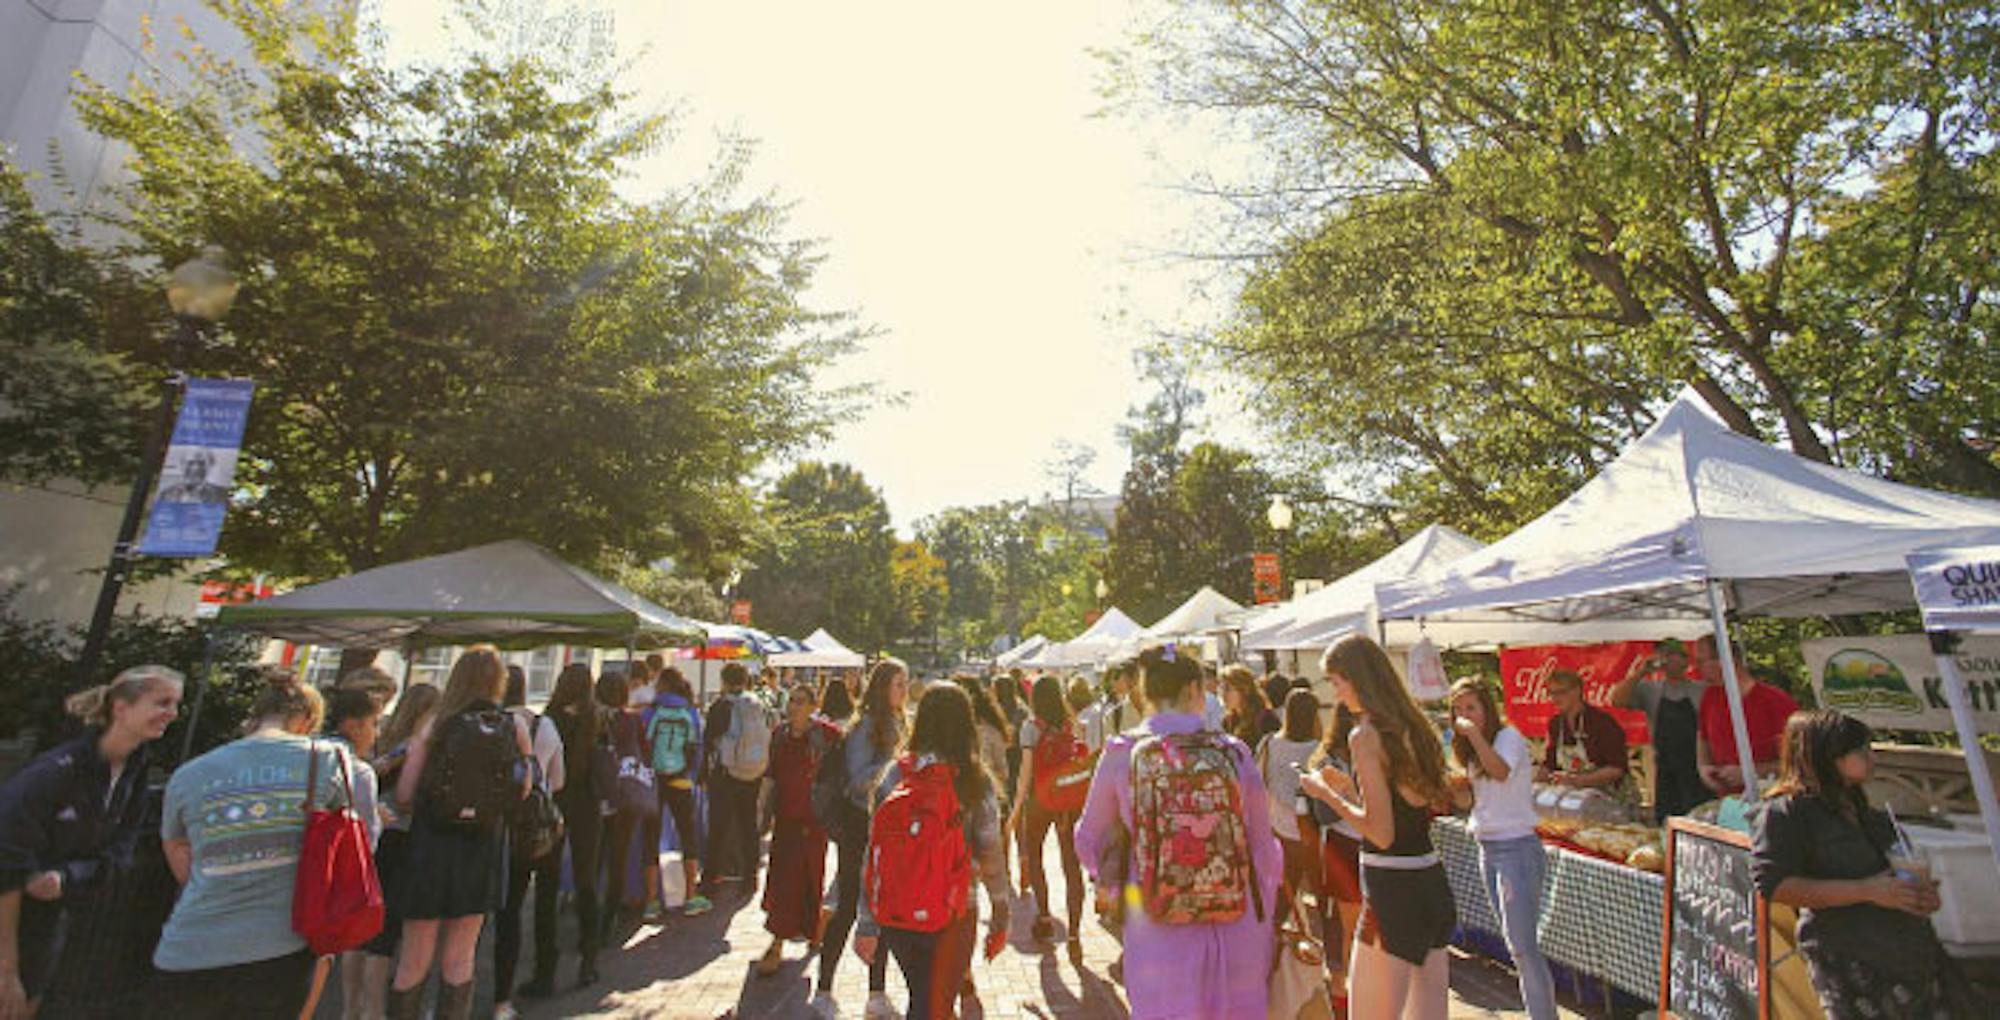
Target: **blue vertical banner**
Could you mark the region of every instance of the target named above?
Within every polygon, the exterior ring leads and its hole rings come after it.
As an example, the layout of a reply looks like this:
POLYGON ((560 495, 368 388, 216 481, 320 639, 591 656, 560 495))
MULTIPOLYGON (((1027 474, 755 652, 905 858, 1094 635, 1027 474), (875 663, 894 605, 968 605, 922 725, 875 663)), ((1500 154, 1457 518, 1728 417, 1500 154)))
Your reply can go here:
POLYGON ((214 554, 228 505, 254 384, 247 380, 190 379, 160 472, 158 490, 137 555, 167 557, 204 557, 214 554))

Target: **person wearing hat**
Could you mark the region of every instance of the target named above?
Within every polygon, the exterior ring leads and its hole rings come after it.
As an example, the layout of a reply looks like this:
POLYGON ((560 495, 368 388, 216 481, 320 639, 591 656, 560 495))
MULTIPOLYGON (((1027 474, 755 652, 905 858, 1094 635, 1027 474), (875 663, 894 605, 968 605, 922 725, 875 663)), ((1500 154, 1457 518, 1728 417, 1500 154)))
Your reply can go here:
POLYGON ((1645 712, 1654 753, 1653 775, 1655 820, 1662 823, 1669 817, 1684 814, 1713 797, 1698 771, 1699 708, 1708 684, 1689 675, 1690 662, 1686 647, 1676 639, 1659 641, 1651 655, 1636 659, 1624 679, 1612 688, 1611 704, 1645 712))

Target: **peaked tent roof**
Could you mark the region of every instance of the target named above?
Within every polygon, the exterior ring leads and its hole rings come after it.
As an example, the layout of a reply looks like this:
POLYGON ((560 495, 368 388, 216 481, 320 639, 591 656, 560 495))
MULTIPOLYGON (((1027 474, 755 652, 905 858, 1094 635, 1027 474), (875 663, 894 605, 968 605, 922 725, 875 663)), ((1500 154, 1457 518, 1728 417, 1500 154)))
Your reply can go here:
POLYGON ((1275 612, 1253 619, 1240 640, 1246 650, 1267 650, 1316 647, 1349 630, 1368 630, 1368 617, 1377 602, 1377 586, 1392 581, 1424 577, 1441 570, 1459 558, 1482 547, 1478 541, 1448 526, 1432 523, 1388 553, 1319 590, 1284 605, 1275 612))
POLYGON ((379 567, 246 604, 222 607, 217 623, 296 642, 360 647, 427 646, 489 642, 514 649, 564 643, 649 648, 702 642, 702 627, 624 588, 567 563, 539 545, 522 540, 506 540, 455 552, 379 567))
POLYGON ((1035 634, 996 657, 994 661, 995 666, 1001 668, 1009 668, 1036 655, 1049 644, 1048 638, 1041 634, 1035 634))
POLYGON ((1564 502, 1500 541, 1463 558, 1436 576, 1391 583, 1381 589, 1384 617, 1464 619, 1482 616, 1548 621, 1574 621, 1618 617, 1665 621, 1706 618, 1705 583, 1719 580, 1739 613, 1779 616, 1821 615, 1908 608, 1913 600, 1903 557, 1916 549, 1993 541, 2000 532, 2000 502, 1961 497, 1908 486, 1808 460, 1734 432, 1710 416, 1691 392, 1683 394, 1649 431, 1564 502))
POLYGON ((767 665, 773 667, 804 667, 857 668, 865 665, 865 657, 849 649, 821 627, 804 639, 805 650, 771 655, 766 660, 767 665))
POLYGON ((1111 607, 1082 633, 1068 641, 1049 645, 1021 664, 1033 666, 1060 667, 1094 665, 1110 655, 1127 639, 1137 636, 1143 628, 1119 608, 1111 607))
POLYGON ((1150 627, 1144 629, 1139 636, 1143 638, 1168 638, 1202 633, 1220 628, 1226 615, 1241 613, 1244 607, 1209 586, 1204 586, 1173 611, 1150 627))

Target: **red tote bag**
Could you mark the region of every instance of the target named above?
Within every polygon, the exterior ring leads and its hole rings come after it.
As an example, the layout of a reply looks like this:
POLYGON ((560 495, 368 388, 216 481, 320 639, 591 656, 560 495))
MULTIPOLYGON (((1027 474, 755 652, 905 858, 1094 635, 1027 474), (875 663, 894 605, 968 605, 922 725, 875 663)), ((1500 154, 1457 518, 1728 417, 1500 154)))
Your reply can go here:
POLYGON ((364 824, 356 814, 349 766, 343 751, 335 750, 347 803, 334 809, 315 809, 312 802, 316 787, 318 757, 315 743, 309 749, 305 837, 296 872, 292 920, 294 931, 306 939, 314 955, 325 956, 357 949, 381 932, 384 920, 384 899, 364 824))

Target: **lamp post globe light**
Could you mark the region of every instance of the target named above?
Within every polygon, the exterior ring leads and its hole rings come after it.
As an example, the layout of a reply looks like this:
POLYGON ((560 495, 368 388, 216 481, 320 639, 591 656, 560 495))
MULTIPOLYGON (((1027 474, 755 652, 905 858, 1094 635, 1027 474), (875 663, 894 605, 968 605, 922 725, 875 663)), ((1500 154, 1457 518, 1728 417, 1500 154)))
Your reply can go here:
POLYGON ((1110 588, 1107 581, 1101 577, 1096 581, 1095 592, 1098 601, 1101 603, 1107 600, 1110 593, 1110 588))
POLYGON ((197 350, 210 329, 230 310, 241 283, 226 266, 224 250, 209 245, 197 256, 175 267, 169 275, 165 294, 177 324, 166 344, 166 371, 162 379, 155 414, 142 449, 139 467, 101 584, 76 671, 77 686, 87 686, 94 677, 122 589, 129 577, 134 558, 133 546, 173 422, 177 392, 185 383, 183 368, 186 359, 197 350))
POLYGON ((1294 510, 1282 493, 1277 493, 1267 509, 1266 517, 1267 523, 1274 533, 1278 544, 1279 582, 1279 598, 1283 598, 1283 575, 1287 541, 1294 522, 1294 510))

